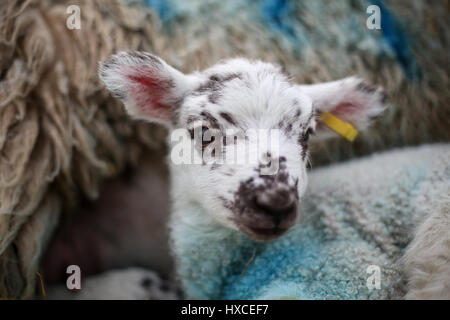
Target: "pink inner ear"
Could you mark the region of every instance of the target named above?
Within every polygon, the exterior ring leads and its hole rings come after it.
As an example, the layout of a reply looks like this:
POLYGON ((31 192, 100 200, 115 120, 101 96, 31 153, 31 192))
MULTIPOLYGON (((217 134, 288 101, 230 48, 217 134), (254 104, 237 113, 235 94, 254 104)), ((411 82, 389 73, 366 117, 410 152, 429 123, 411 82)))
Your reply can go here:
POLYGON ((358 102, 349 102, 345 101, 347 102, 342 102, 337 105, 331 110, 329 112, 342 120, 351 124, 356 127, 362 124, 365 120, 368 109, 366 104, 358 102))
POLYGON ((362 106, 355 105, 355 104, 347 102, 346 102, 338 104, 333 110, 329 111, 335 115, 335 116, 347 121, 352 118, 352 115, 356 115, 361 112, 361 110, 362 106))
MULTIPOLYGON (((335 106, 333 109, 329 110, 330 113, 342 120, 351 124, 355 126, 359 116, 360 116, 363 106, 356 104, 348 102, 344 102, 335 106)), ((316 129, 318 131, 322 130, 327 127, 323 122, 319 121, 317 124, 316 129)))
POLYGON ((170 112, 171 106, 166 103, 170 100, 170 90, 173 86, 172 81, 163 78, 149 68, 143 67, 138 68, 132 68, 131 70, 127 70, 126 76, 129 81, 127 83, 131 97, 136 103, 138 108, 142 110, 148 116, 163 120, 168 120, 170 117, 170 112))

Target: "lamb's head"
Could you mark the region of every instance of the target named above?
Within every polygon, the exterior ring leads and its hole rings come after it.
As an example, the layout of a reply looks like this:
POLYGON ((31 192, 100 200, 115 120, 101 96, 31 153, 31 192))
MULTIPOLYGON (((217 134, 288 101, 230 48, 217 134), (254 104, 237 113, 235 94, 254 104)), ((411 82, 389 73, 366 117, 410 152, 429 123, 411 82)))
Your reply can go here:
POLYGON ((243 59, 235 59, 223 61, 204 71, 186 75, 171 67, 158 57, 143 52, 121 52, 100 64, 100 76, 110 91, 123 101, 129 113, 134 117, 163 124, 170 130, 172 185, 173 198, 182 206, 195 206, 212 220, 227 227, 241 231, 256 240, 265 240, 277 237, 293 226, 299 215, 299 199, 304 192, 307 184, 306 169, 309 136, 313 133, 318 137, 332 135, 332 131, 317 120, 323 111, 329 112, 360 129, 384 109, 382 90, 368 85, 358 78, 352 77, 337 81, 314 85, 297 85, 281 72, 280 68, 271 64, 243 59))

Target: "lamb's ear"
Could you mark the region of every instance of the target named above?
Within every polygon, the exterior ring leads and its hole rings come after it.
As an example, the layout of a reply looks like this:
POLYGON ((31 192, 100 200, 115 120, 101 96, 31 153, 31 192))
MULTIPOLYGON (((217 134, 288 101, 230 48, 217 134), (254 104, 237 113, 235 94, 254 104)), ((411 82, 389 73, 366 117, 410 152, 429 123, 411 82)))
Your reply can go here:
MULTIPOLYGON (((341 80, 311 85, 300 85, 300 89, 312 99, 314 107, 319 114, 322 112, 328 112, 344 121, 353 125, 356 129, 361 130, 367 127, 371 120, 378 116, 385 108, 386 97, 382 89, 368 84, 361 79, 356 77, 349 77, 341 80)), ((329 128, 319 121, 316 128, 316 134, 326 136, 332 131, 329 128)))
POLYGON ((130 51, 128 52, 121 52, 112 56, 105 61, 99 63, 99 76, 109 90, 116 97, 122 100, 129 114, 136 118, 154 122, 158 122, 170 126, 172 117, 174 110, 181 101, 184 95, 196 85, 195 77, 186 75, 168 65, 160 58, 145 52, 130 51))

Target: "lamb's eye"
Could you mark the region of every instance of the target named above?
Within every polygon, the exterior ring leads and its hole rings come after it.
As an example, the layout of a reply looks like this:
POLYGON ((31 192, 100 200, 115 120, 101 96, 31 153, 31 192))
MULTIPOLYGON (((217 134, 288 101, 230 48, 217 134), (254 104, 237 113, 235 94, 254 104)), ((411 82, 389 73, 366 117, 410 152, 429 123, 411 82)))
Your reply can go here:
POLYGON ((215 137, 213 135, 212 136, 210 131, 208 135, 206 135, 206 132, 211 129, 208 128, 208 127, 202 126, 202 146, 204 147, 208 145, 214 141, 215 139, 215 137))
POLYGON ((308 128, 304 134, 303 135, 303 140, 306 144, 308 142, 310 135, 314 134, 314 132, 312 128, 308 128))

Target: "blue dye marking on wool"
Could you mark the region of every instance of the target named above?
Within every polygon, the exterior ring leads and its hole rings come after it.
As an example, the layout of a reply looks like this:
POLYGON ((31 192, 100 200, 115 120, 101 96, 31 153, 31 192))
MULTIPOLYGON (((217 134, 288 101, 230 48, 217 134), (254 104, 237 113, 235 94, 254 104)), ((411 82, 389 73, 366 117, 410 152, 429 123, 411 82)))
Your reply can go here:
POLYGON ((295 34, 294 29, 290 23, 289 13, 291 9, 288 0, 264 0, 262 4, 262 8, 261 13, 263 17, 267 22, 268 26, 272 28, 283 33, 292 38, 296 38, 295 34))
POLYGON ((370 3, 379 6, 381 15, 381 26, 383 38, 390 46, 395 53, 398 61, 409 78, 413 78, 416 72, 416 64, 414 60, 408 46, 408 40, 402 30, 399 24, 394 16, 384 5, 381 0, 371 0, 370 3))
POLYGON ((292 231, 283 238, 277 239, 271 243, 261 244, 256 244, 258 247, 258 255, 254 260, 249 262, 245 272, 245 276, 241 273, 230 274, 228 277, 228 285, 223 292, 225 299, 251 299, 281 297, 287 298, 292 297, 310 299, 314 296, 308 294, 308 289, 301 284, 308 285, 311 277, 306 270, 311 270, 312 265, 323 266, 327 256, 320 253, 324 250, 321 250, 320 235, 312 229, 306 229, 299 231, 292 231), (298 241, 298 242, 306 245, 291 246, 298 241), (289 264, 288 268, 280 268, 280 265, 285 265, 289 264), (289 261, 293 263, 286 263, 289 261))
POLYGON ((163 0, 144 0, 145 5, 152 9, 158 14, 160 18, 164 25, 165 24, 172 22, 171 21, 176 15, 175 11, 172 5, 171 6, 171 1, 163 0))

